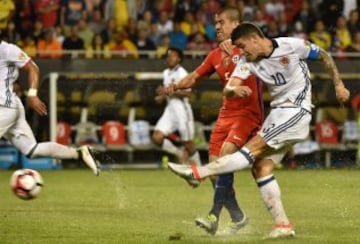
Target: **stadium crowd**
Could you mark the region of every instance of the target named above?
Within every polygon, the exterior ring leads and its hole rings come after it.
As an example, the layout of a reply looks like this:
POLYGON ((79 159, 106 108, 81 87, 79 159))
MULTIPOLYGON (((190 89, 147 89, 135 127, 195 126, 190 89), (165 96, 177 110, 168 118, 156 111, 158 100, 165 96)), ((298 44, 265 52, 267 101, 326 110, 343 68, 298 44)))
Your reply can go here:
POLYGON ((148 51, 152 51, 152 57, 162 57, 169 46, 174 46, 186 51, 205 52, 211 50, 216 44, 215 36, 216 32, 213 21, 213 15, 225 6, 236 6, 241 10, 243 20, 252 22, 260 26, 266 35, 271 38, 282 36, 293 36, 310 40, 326 50, 334 53, 353 52, 360 52, 360 41, 359 0, 205 0, 138 0, 134 1, 126 0, 0 0, 0 28, 1 38, 9 42, 16 43, 32 57, 52 58, 71 57, 104 58, 118 57, 123 58, 135 58, 148 57, 148 51))

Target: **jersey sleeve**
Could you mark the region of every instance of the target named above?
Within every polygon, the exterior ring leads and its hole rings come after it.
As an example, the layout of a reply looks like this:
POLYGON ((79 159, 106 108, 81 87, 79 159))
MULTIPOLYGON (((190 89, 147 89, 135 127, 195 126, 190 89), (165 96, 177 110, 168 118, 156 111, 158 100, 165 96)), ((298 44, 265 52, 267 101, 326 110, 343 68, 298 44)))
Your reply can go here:
POLYGON ((231 76, 231 78, 241 78, 239 79, 244 80, 248 78, 251 74, 250 67, 249 63, 246 62, 244 58, 240 59, 235 68, 231 76))
POLYGON ((27 64, 31 59, 27 54, 18 47, 17 46, 12 44, 8 44, 7 60, 16 66, 16 67, 21 68, 27 64))
POLYGON ((317 60, 319 56, 320 52, 320 48, 316 45, 308 41, 296 38, 291 38, 291 44, 297 54, 299 54, 300 58, 305 59, 313 60, 317 60))
POLYGON ((201 64, 195 71, 198 75, 202 77, 207 76, 209 76, 215 72, 215 68, 214 70, 212 59, 213 59, 214 52, 211 52, 204 60, 201 64))

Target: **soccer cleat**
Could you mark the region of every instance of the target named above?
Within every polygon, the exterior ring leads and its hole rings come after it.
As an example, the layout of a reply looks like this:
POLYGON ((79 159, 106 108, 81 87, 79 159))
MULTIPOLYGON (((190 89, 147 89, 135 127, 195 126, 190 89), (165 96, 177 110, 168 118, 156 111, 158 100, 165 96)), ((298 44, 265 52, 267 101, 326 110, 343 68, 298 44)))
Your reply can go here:
POLYGON ((217 217, 213 214, 210 214, 205 218, 200 217, 195 219, 195 225, 203 229, 208 233, 212 235, 216 235, 215 234, 218 228, 218 221, 217 217))
POLYGON ((233 235, 237 233, 240 229, 247 225, 249 219, 244 213, 243 219, 240 221, 236 222, 232 222, 220 233, 223 235, 233 235))
POLYGON ((190 186, 195 187, 199 186, 200 182, 200 180, 196 179, 194 175, 194 170, 196 170, 196 167, 192 165, 182 165, 169 162, 168 164, 168 168, 173 172, 187 181, 190 186))
POLYGON ((89 147, 85 145, 78 148, 79 155, 79 159, 83 162, 90 168, 91 168, 95 175, 98 176, 100 173, 99 165, 98 161, 95 160, 93 155, 92 154, 90 147, 89 147))
POLYGON ((290 223, 285 225, 277 224, 273 227, 273 229, 270 233, 267 238, 272 239, 287 237, 291 237, 295 236, 295 231, 293 228, 292 223, 291 225, 290 223))

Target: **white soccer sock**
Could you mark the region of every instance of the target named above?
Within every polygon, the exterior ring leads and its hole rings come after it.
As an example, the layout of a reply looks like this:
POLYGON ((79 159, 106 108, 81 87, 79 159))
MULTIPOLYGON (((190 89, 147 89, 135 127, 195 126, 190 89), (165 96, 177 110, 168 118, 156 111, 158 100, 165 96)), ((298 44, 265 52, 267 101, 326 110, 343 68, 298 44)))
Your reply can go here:
POLYGON ((169 140, 165 138, 164 138, 163 142, 161 146, 161 148, 165 151, 178 157, 179 158, 181 158, 183 154, 183 151, 177 147, 169 140))
POLYGON ((41 143, 38 143, 35 149, 31 155, 32 158, 41 157, 49 157, 57 159, 77 159, 78 157, 78 153, 76 149, 60 144, 53 142, 45 142, 41 143))
POLYGON ((261 197, 272 217, 275 223, 275 224, 279 224, 284 225, 289 224, 289 221, 284 209, 283 206, 281 198, 281 192, 278 184, 273 174, 267 176, 256 179, 260 192, 261 197))
POLYGON ((255 159, 254 157, 249 150, 245 147, 243 147, 238 151, 234 153, 221 157, 214 161, 206 165, 201 167, 197 167, 198 173, 201 179, 209 176, 212 175, 217 175, 241 170, 247 167, 252 163, 253 163, 255 159))
POLYGON ((199 152, 197 151, 196 151, 189 157, 189 161, 192 162, 197 166, 201 166, 202 165, 199 152))

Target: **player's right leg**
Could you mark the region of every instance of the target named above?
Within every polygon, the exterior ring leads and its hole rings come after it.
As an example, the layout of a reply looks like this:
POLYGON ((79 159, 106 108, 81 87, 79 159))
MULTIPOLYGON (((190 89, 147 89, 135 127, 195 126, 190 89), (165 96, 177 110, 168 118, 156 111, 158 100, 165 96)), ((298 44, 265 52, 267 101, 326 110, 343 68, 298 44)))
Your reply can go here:
POLYGON ((77 149, 63 145, 53 142, 49 142, 37 143, 33 133, 29 125, 25 119, 24 111, 20 111, 20 115, 15 123, 7 132, 4 136, 9 141, 19 150, 25 155, 30 158, 43 157, 49 157, 59 159, 77 159, 82 161, 92 170, 95 175, 99 175, 100 169, 99 171, 98 165, 91 152, 88 146, 83 146, 77 149))

